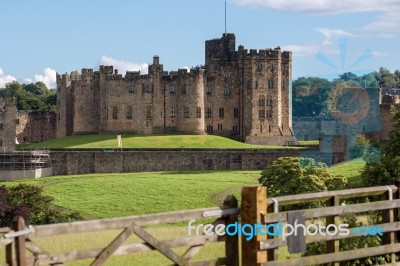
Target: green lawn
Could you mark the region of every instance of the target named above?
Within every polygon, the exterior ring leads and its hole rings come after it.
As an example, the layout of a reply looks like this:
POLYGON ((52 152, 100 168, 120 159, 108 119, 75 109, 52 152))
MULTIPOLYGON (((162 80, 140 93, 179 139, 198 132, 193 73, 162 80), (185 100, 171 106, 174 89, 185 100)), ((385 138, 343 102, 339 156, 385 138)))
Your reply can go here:
MULTIPOLYGON (((100 218, 132 215, 208 207, 219 206, 227 195, 233 194, 240 198, 241 187, 247 185, 257 185, 257 179, 261 171, 190 171, 186 172, 159 172, 137 173, 97 174, 50 177, 40 179, 23 181, 23 183, 43 186, 45 194, 53 196, 55 204, 61 207, 77 211, 86 217, 93 218, 100 218)), ((4 183, 10 185, 20 183, 16 181, 4 183)))
POLYGON ((338 164, 330 168, 331 171, 336 175, 342 175, 347 177, 350 185, 352 186, 350 187, 358 187, 362 186, 362 181, 360 175, 365 165, 365 161, 361 159, 357 159, 355 160, 349 161, 344 163, 338 164))
MULTIPOLYGON (((302 147, 297 147, 254 145, 244 143, 220 136, 208 135, 122 135, 122 143, 124 148, 242 148, 264 149, 279 148, 300 148, 302 147)), ((18 149, 51 148, 117 148, 117 140, 116 135, 104 134, 98 134, 94 135, 77 135, 59 138, 39 143, 29 144, 30 145, 22 144, 18 145, 18 149)))

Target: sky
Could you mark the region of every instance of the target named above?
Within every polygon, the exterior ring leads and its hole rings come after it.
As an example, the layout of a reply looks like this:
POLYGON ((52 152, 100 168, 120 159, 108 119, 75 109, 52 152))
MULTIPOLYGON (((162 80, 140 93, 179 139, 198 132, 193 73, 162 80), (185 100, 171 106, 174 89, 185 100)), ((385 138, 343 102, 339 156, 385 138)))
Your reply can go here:
MULTIPOLYGON (((209 39, 220 38, 224 32, 224 0, 165 0, 125 1, 121 0, 105 1, 101 0, 89 1, 21 0, 17 1, 0 1, 1 14, 0 19, 1 30, 0 49, 0 88, 6 83, 16 80, 22 83, 42 81, 51 88, 55 87, 56 72, 62 73, 89 68, 97 69, 99 65, 114 65, 122 74, 127 70, 139 70, 143 73, 147 73, 147 64, 152 61, 153 55, 158 55, 165 70, 170 71, 204 64, 204 42, 209 39)), ((350 71, 359 74, 370 72, 383 66, 393 71, 399 68, 400 14, 400 0, 227 0, 227 32, 236 34, 236 45, 244 45, 246 49, 256 49, 280 47, 293 52, 293 79, 303 76, 335 77, 341 73, 350 71)))

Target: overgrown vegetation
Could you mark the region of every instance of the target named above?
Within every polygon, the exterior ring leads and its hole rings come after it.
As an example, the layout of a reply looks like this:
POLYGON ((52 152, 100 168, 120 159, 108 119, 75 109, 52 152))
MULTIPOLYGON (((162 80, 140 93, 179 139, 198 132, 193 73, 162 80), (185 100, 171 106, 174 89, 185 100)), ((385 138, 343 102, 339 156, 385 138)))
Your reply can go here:
POLYGON ((52 205, 53 197, 44 195, 42 194, 43 190, 41 187, 24 184, 20 184, 16 186, 0 186, 0 227, 5 226, 10 226, 11 223, 14 217, 18 215, 23 217, 27 224, 44 224, 65 222, 77 220, 83 218, 76 212, 67 212, 56 208, 52 205))
POLYGON ((39 82, 27 84, 21 84, 15 81, 6 84, 4 88, 0 88, 0 97, 15 97, 17 101, 17 106, 18 110, 39 110, 41 111, 46 110, 50 110, 55 111, 57 103, 56 94, 56 90, 48 89, 46 85, 42 82, 39 82))
MULTIPOLYGON (((389 185, 394 184, 395 181, 400 179, 400 110, 395 107, 392 111, 392 116, 393 130, 389 134, 389 141, 383 145, 380 149, 379 160, 373 160, 367 163, 361 175, 363 182, 364 186, 368 186, 389 185)), ((371 157, 376 157, 373 153, 371 157)), ((371 153, 366 153, 370 156, 371 156, 371 153)))

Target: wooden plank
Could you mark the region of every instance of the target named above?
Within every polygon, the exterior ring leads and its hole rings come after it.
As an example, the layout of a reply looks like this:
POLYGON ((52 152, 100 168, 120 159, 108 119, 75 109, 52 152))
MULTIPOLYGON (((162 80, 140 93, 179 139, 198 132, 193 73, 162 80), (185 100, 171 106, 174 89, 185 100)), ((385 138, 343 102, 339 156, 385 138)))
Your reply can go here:
MULTIPOLYGON (((183 257, 185 260, 189 260, 199 252, 200 252, 204 245, 205 244, 194 244, 196 245, 191 245, 188 249, 183 255, 183 257)), ((220 224, 224 221, 221 217, 220 219, 215 220, 212 224, 214 227, 219 224, 220 224)), ((226 238, 228 237, 227 235, 226 238)))
POLYGON ((188 261, 185 260, 178 255, 168 247, 164 244, 157 240, 151 235, 145 231, 139 226, 133 223, 132 226, 133 232, 149 244, 155 248, 155 249, 180 266, 183 265, 189 265, 188 261))
POLYGON ((104 263, 118 248, 120 246, 124 243, 126 239, 127 239, 132 235, 133 231, 134 224, 131 225, 131 226, 124 229, 107 247, 103 249, 91 264, 93 266, 98 266, 104 264, 104 263))
MULTIPOLYGON (((335 196, 339 197, 339 199, 346 199, 362 197, 377 195, 381 195, 387 192, 387 186, 379 186, 377 187, 373 187, 350 189, 344 190, 323 192, 311 193, 299 194, 287 196, 276 197, 275 199, 279 202, 280 206, 284 206, 301 203, 306 203, 318 201, 325 201, 335 196)), ((397 192, 398 190, 397 186, 391 185, 393 186, 388 186, 394 191, 392 192, 397 192)), ((268 206, 272 205, 273 201, 270 199, 268 199, 268 206)))
MULTIPOLYGON (((309 209, 305 210, 306 219, 320 218, 323 217, 337 215, 352 213, 357 213, 373 211, 380 210, 384 210, 394 208, 400 208, 400 198, 392 201, 381 201, 349 205, 320 208, 309 209)), ((278 213, 272 213, 266 214, 266 219, 271 223, 275 223, 281 221, 286 221, 287 212, 280 212, 278 213)))
MULTIPOLYGON (((267 192, 265 187, 243 187, 242 190, 241 215, 241 225, 248 224, 253 225, 259 222, 264 224, 264 220, 261 219, 261 212, 267 212, 267 192)), ((263 251, 260 251, 260 241, 266 240, 268 237, 257 234, 249 240, 245 239, 248 238, 242 233, 242 265, 260 265, 262 263, 267 261, 267 252, 263 251)))
POLYGON ((297 226, 295 225, 304 225, 305 227, 305 220, 304 211, 298 211, 294 212, 289 212, 287 218, 288 224, 292 225, 295 230, 297 231, 296 234, 291 235, 287 237, 288 251, 290 253, 302 253, 306 252, 306 234, 304 228, 300 227, 296 228, 297 226))
POLYGON ((47 254, 49 253, 41 249, 41 247, 40 247, 30 239, 27 239, 26 242, 26 249, 33 253, 34 255, 41 254, 47 254))
MULTIPOLYGON (((233 266, 238 266, 239 264, 239 238, 238 234, 233 236, 226 236, 225 247, 226 265, 233 266)), ((224 207, 228 208, 232 208, 234 209, 238 208, 238 200, 233 196, 231 195, 224 199, 224 207)), ((238 222, 238 215, 229 215, 225 220, 225 225, 228 226, 229 224, 233 224, 237 222, 238 222)))
MULTIPOLYGON (((207 208, 170 212, 153 214, 134 216, 122 217, 98 220, 80 221, 77 222, 32 226, 33 232, 30 237, 48 236, 77 233, 101 231, 107 230, 120 229, 130 226, 133 222, 141 226, 146 225, 153 225, 163 223, 172 223, 186 221, 193 219, 203 219, 203 212, 208 211, 223 210, 223 208, 217 207, 212 208, 207 208)), ((233 212, 239 213, 239 209, 232 209, 233 212)), ((220 216, 215 218, 222 217, 220 216)))
MULTIPOLYGON (((92 249, 88 250, 74 251, 70 252, 53 254, 41 254, 37 256, 37 264, 52 264, 58 262, 65 262, 69 261, 85 259, 89 259, 97 257, 103 249, 92 249)), ((170 248, 181 247, 185 246, 198 245, 203 245, 207 243, 212 243, 226 239, 225 236, 220 236, 214 235, 212 236, 200 236, 184 238, 183 239, 165 240, 160 242, 164 244, 170 248)), ((136 243, 120 246, 113 254, 113 256, 120 255, 132 254, 142 252, 146 252, 150 251, 155 250, 155 248, 146 243, 136 243)))
MULTIPOLYGON (((329 235, 324 236, 320 235, 312 236, 307 236, 306 239, 306 243, 313 243, 327 241, 344 239, 347 238, 358 237, 358 234, 353 232, 352 231, 353 228, 349 228, 350 232, 349 235, 339 235, 339 234, 331 236, 329 235)), ((260 243, 260 247, 262 250, 271 249, 279 247, 287 246, 287 241, 283 241, 282 239, 275 239, 271 240, 269 239, 260 243)), ((400 232, 400 222, 393 222, 395 223, 390 223, 375 225, 370 225, 375 227, 379 226, 382 228, 382 232, 393 232, 391 231, 397 232, 395 231, 400 232)))
POLYGON ((277 261, 265 263, 264 262, 263 266, 286 266, 309 265, 321 264, 326 263, 339 262, 356 259, 374 256, 396 252, 396 251, 400 250, 400 244, 395 244, 391 245, 384 245, 376 247, 367 248, 355 250, 344 251, 336 253, 325 254, 312 256, 304 257, 293 259, 277 261))
POLYGON ((11 232, 11 228, 9 227, 1 227, 0 230, 0 234, 4 234, 9 232, 10 230, 11 232))

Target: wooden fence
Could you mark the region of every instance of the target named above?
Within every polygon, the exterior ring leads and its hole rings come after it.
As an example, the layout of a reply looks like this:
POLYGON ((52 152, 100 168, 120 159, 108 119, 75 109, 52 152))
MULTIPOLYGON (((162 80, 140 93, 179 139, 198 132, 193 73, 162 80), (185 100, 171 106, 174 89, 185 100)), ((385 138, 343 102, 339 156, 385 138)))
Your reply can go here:
POLYGON ((227 197, 222 208, 208 208, 128 217, 45 225, 33 226, 26 229, 23 219, 19 216, 13 223, 12 228, 1 228, 0 233, 4 234, 0 241, 0 247, 6 245, 6 265, 62 265, 69 261, 85 259, 94 259, 91 265, 102 265, 110 256, 139 253, 156 250, 172 261, 174 265, 238 265, 239 260, 238 255, 238 237, 228 237, 215 235, 211 236, 203 235, 162 241, 158 240, 143 228, 145 226, 188 221, 194 219, 215 218, 214 225, 236 223, 239 211, 236 198, 227 197), (32 238, 80 233, 104 231, 122 229, 121 233, 105 247, 100 249, 76 250, 64 253, 52 254, 42 248, 32 240, 32 238), (219 241, 225 241, 225 257, 198 261, 191 260, 206 244, 219 241), (126 239, 134 233, 145 242, 142 243, 123 244, 126 239), (188 247, 187 251, 181 256, 171 249, 178 247, 188 247), (26 256, 26 251, 30 252, 31 256, 26 256))
POLYGON ((400 252, 399 234, 400 228, 399 210, 400 206, 400 182, 395 185, 353 189, 268 198, 266 187, 243 187, 242 192, 242 200, 240 210, 236 199, 230 195, 224 202, 223 207, 191 210, 118 218, 26 227, 21 217, 14 221, 11 228, 0 228, 0 248, 5 245, 6 257, 6 265, 63 265, 71 260, 92 259, 91 265, 101 265, 111 256, 130 254, 155 250, 167 257, 174 265, 240 265, 239 252, 241 248, 241 266, 264 265, 270 266, 279 265, 304 265, 327 264, 338 265, 342 262, 374 256, 387 255, 394 266, 400 252), (327 225, 340 223, 340 214, 364 214, 372 211, 381 213, 382 221, 379 225, 384 235, 380 246, 348 251, 341 251, 339 240, 360 237, 350 228, 350 235, 338 234, 288 237, 285 241, 281 236, 274 237, 258 234, 248 241, 245 234, 240 242, 237 235, 233 236, 204 235, 166 240, 158 240, 145 230, 145 226, 189 221, 193 219, 216 218, 214 225, 238 223, 239 212, 241 224, 251 224, 274 225, 280 222, 287 224, 293 223, 294 218, 298 220, 309 220, 318 219, 327 225), (34 242, 33 238, 89 232, 96 232, 116 229, 122 230, 120 234, 105 247, 96 249, 78 250, 54 254, 47 251, 34 242), (298 256, 283 258, 279 249, 300 250, 310 243, 321 243, 326 242, 327 253, 302 257, 298 256), (201 250, 204 245, 220 241, 225 241, 225 257, 196 261, 192 258, 201 250), (281 209, 315 202, 324 203, 323 207, 285 211, 281 209), (123 244, 133 233, 144 241, 140 243, 123 244), (188 247, 181 256, 172 250, 177 247, 188 247), (370 198, 370 203, 364 200, 370 198))
POLYGON ((322 235, 290 237, 284 241, 281 237, 271 237, 259 235, 250 241, 245 240, 246 236, 242 235, 242 255, 242 265, 266 265, 271 266, 286 265, 310 265, 327 264, 338 265, 342 262, 374 256, 389 255, 392 264, 397 266, 396 255, 400 254, 399 232, 400 228, 399 210, 400 206, 400 198, 399 181, 395 185, 353 189, 337 191, 304 194, 271 198, 267 198, 267 192, 265 188, 257 187, 246 187, 242 189, 241 223, 257 224, 259 222, 265 225, 280 223, 290 223, 290 217, 300 214, 307 220, 318 219, 324 221, 325 225, 334 224, 338 225, 340 221, 340 215, 349 214, 359 214, 380 211, 382 223, 374 226, 382 228, 383 235, 381 246, 345 251, 340 251, 339 240, 351 238, 360 237, 358 231, 349 228, 349 235, 322 235), (288 258, 279 258, 279 248, 294 246, 295 250, 310 243, 326 242, 327 248, 327 254, 312 255, 304 257, 288 258), (324 202, 326 207, 312 208, 299 211, 280 211, 281 207, 286 207, 313 202, 324 202), (345 199, 348 203, 350 199, 364 199, 363 203, 343 204, 345 199), (365 201, 365 198, 379 199, 372 202, 365 201))

